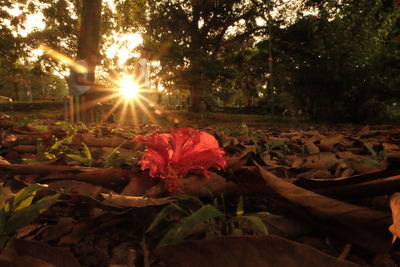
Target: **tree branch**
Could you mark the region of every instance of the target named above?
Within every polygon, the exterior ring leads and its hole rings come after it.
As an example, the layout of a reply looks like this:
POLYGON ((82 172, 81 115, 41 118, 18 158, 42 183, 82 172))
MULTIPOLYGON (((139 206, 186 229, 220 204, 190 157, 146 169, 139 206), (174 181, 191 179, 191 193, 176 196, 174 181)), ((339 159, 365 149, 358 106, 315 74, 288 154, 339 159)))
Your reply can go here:
POLYGON ((260 26, 254 28, 239 35, 237 35, 229 40, 226 41, 221 43, 220 41, 216 46, 213 51, 213 56, 217 54, 222 47, 228 47, 232 45, 237 42, 242 41, 248 38, 257 31, 265 29, 265 26, 260 26))

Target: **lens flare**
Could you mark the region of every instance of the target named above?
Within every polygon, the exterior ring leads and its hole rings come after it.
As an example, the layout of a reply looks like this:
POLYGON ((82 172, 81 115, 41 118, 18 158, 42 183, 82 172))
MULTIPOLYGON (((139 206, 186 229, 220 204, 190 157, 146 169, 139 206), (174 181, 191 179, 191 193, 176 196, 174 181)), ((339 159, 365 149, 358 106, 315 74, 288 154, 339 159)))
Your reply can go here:
POLYGON ((55 60, 64 64, 72 68, 79 73, 83 73, 87 71, 87 70, 85 67, 78 64, 74 62, 74 60, 63 54, 46 45, 47 44, 40 44, 39 49, 55 60))
POLYGON ((137 82, 135 82, 132 76, 125 76, 121 79, 120 84, 119 92, 124 98, 128 99, 132 99, 138 96, 139 90, 139 86, 137 82))

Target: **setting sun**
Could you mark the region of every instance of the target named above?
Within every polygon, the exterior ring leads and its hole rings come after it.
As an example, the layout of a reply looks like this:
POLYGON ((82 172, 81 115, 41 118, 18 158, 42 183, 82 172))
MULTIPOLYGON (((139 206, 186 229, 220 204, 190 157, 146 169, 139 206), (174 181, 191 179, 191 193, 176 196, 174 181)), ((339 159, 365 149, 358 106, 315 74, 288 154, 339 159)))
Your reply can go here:
POLYGON ((136 97, 138 95, 139 91, 139 87, 138 83, 135 82, 132 76, 124 76, 120 82, 120 86, 119 91, 120 95, 127 99, 132 99, 136 97))

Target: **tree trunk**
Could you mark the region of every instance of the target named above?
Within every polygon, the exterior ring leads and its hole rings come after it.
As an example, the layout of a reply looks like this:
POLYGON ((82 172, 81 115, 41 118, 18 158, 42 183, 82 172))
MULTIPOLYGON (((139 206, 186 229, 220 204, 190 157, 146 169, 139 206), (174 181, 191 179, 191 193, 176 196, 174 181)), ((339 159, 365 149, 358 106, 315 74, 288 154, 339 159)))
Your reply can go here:
POLYGON ((204 111, 203 102, 204 92, 204 88, 202 80, 201 73, 196 73, 194 76, 190 85, 191 99, 190 103, 191 103, 190 107, 190 111, 196 113, 200 113, 204 111))
MULTIPOLYGON (((81 13, 81 21, 79 37, 78 44, 78 50, 77 52, 78 58, 85 58, 93 54, 98 51, 100 39, 101 9, 102 11, 102 0, 83 0, 83 3, 81 13)), ((94 81, 94 69, 88 75, 89 80, 94 81)))
POLYGON ((19 93, 19 87, 17 82, 13 82, 14 92, 15 96, 15 100, 18 101, 20 100, 19 93))

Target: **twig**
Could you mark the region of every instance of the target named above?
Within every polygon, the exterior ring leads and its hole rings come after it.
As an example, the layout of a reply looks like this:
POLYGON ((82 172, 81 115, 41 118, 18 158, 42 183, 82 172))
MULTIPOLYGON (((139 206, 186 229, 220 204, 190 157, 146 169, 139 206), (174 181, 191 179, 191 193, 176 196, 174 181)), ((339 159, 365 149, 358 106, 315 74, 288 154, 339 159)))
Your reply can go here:
POLYGON ((146 267, 150 267, 150 253, 148 249, 146 243, 145 238, 144 236, 140 244, 142 248, 143 252, 144 265, 142 266, 146 267))
POLYGON ((347 257, 351 249, 352 245, 350 243, 346 243, 346 244, 342 252, 337 258, 338 261, 344 261, 347 257))

